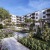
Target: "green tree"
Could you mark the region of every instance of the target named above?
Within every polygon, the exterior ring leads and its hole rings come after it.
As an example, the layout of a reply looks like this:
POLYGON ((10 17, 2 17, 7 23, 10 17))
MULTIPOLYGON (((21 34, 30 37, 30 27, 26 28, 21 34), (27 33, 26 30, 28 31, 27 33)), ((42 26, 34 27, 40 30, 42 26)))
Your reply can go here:
POLYGON ((41 29, 38 25, 37 27, 37 30, 36 37, 41 38, 41 29))
POLYGON ((10 17, 10 15, 8 11, 3 8, 0 8, 0 17, 1 21, 5 19, 10 17))
POLYGON ((47 41, 50 39, 50 29, 48 27, 47 22, 44 26, 43 30, 44 28, 44 30, 42 34, 42 39, 43 39, 47 41))
POLYGON ((34 21, 30 24, 29 31, 30 32, 34 31, 33 30, 34 25, 35 27, 35 21, 33 20, 34 21))
POLYGON ((33 19, 29 18, 30 19, 26 18, 25 19, 25 23, 29 23, 33 22, 33 19))
POLYGON ((3 29, 3 25, 1 23, 0 25, 0 29, 3 29))
POLYGON ((11 26, 12 25, 11 22, 11 18, 10 18, 3 20, 3 23, 7 26, 11 26))

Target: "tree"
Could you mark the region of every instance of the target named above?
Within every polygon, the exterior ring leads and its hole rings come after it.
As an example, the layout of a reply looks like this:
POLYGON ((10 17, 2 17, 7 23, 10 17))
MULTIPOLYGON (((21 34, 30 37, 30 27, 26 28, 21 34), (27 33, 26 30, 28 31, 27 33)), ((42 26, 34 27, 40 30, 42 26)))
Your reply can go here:
POLYGON ((10 17, 10 15, 8 11, 3 8, 0 8, 0 17, 1 21, 10 17))
POLYGON ((43 30, 44 28, 44 30, 42 34, 42 39, 43 39, 47 41, 50 39, 50 29, 48 27, 47 22, 44 26, 43 30))
POLYGON ((30 18, 28 19, 29 18, 25 18, 25 23, 30 23, 34 21, 30 18))
POLYGON ((12 25, 11 22, 11 18, 9 18, 4 20, 3 19, 3 23, 7 26, 12 25))
POLYGON ((34 25, 35 27, 35 21, 33 20, 34 21, 30 24, 29 31, 30 32, 34 31, 33 30, 34 25))
POLYGON ((3 25, 1 23, 0 25, 0 29, 3 29, 3 25))
POLYGON ((41 29, 38 25, 37 27, 37 30, 36 37, 41 38, 41 29))

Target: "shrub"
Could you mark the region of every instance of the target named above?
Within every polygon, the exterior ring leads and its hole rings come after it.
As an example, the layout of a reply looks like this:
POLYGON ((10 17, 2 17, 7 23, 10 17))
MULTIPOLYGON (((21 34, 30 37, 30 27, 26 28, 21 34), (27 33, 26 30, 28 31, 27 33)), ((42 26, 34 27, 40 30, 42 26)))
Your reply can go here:
POLYGON ((46 40, 44 41, 49 41, 50 39, 50 28, 49 30, 48 25, 45 25, 44 30, 42 34, 42 39, 46 40))
POLYGON ((3 25, 1 23, 0 25, 0 29, 3 29, 3 25))
POLYGON ((20 42, 24 45, 31 49, 32 50, 49 50, 49 48, 48 43, 40 40, 38 40, 34 38, 22 38, 24 39, 20 39, 20 41, 18 42, 20 42))

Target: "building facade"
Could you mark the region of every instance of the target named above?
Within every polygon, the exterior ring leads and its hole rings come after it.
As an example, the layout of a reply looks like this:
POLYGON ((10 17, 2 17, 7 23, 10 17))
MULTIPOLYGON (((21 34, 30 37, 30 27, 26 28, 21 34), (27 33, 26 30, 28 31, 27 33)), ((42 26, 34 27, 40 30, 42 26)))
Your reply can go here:
POLYGON ((50 9, 44 9, 44 10, 33 12, 35 13, 31 13, 29 17, 31 17, 34 21, 35 19, 35 25, 40 25, 45 24, 46 21, 49 25, 50 23, 50 9), (38 21, 43 20, 40 22, 38 21))
POLYGON ((17 24, 16 23, 17 21, 16 16, 17 15, 11 15, 11 23, 17 24))
POLYGON ((19 17, 21 16, 11 15, 11 23, 18 24, 24 23, 25 19, 24 21, 24 16, 19 17))
POLYGON ((28 18, 33 18, 31 19, 35 20, 35 25, 40 25, 41 27, 44 23, 45 24, 46 21, 49 25, 50 23, 50 9, 43 9, 45 10, 37 11, 32 13, 26 14, 28 15, 20 16, 12 15, 11 18, 11 22, 14 22, 16 24, 25 23, 25 18, 30 19, 28 18), (41 22, 38 21, 42 20, 41 21, 41 22))

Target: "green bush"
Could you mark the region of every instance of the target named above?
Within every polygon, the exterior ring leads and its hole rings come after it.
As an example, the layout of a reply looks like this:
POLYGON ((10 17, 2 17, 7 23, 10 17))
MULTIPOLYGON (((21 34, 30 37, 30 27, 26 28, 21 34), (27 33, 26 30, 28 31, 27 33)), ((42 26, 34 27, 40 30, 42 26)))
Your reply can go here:
POLYGON ((43 29, 44 29, 43 33, 42 34, 42 39, 44 39, 46 41, 50 41, 50 29, 47 24, 46 24, 43 29))
POLYGON ((46 41, 50 41, 50 27, 49 29, 48 25, 45 25, 43 28, 43 29, 38 26, 37 29, 37 33, 33 36, 36 38, 46 41))
POLYGON ((12 33, 7 33, 9 34, 5 33, 6 34, 0 33, 0 39, 2 39, 8 37, 12 37, 13 36, 12 33))
MULTIPOLYGON (((41 29, 38 25, 37 29, 37 33, 35 34, 31 34, 34 32, 30 31, 30 32, 29 36, 27 38, 23 38, 18 41, 20 42, 27 47, 31 49, 29 50, 50 50, 50 28, 49 30, 48 25, 46 25, 42 28, 41 29)), ((31 26, 30 28, 31 31, 32 30, 32 25, 29 26, 31 26)))
POLYGON ((1 23, 0 25, 0 29, 3 29, 3 25, 1 23))
POLYGON ((48 43, 40 40, 38 40, 34 38, 22 38, 24 39, 20 39, 19 42, 20 42, 24 45, 32 50, 49 50, 49 48, 48 43))

